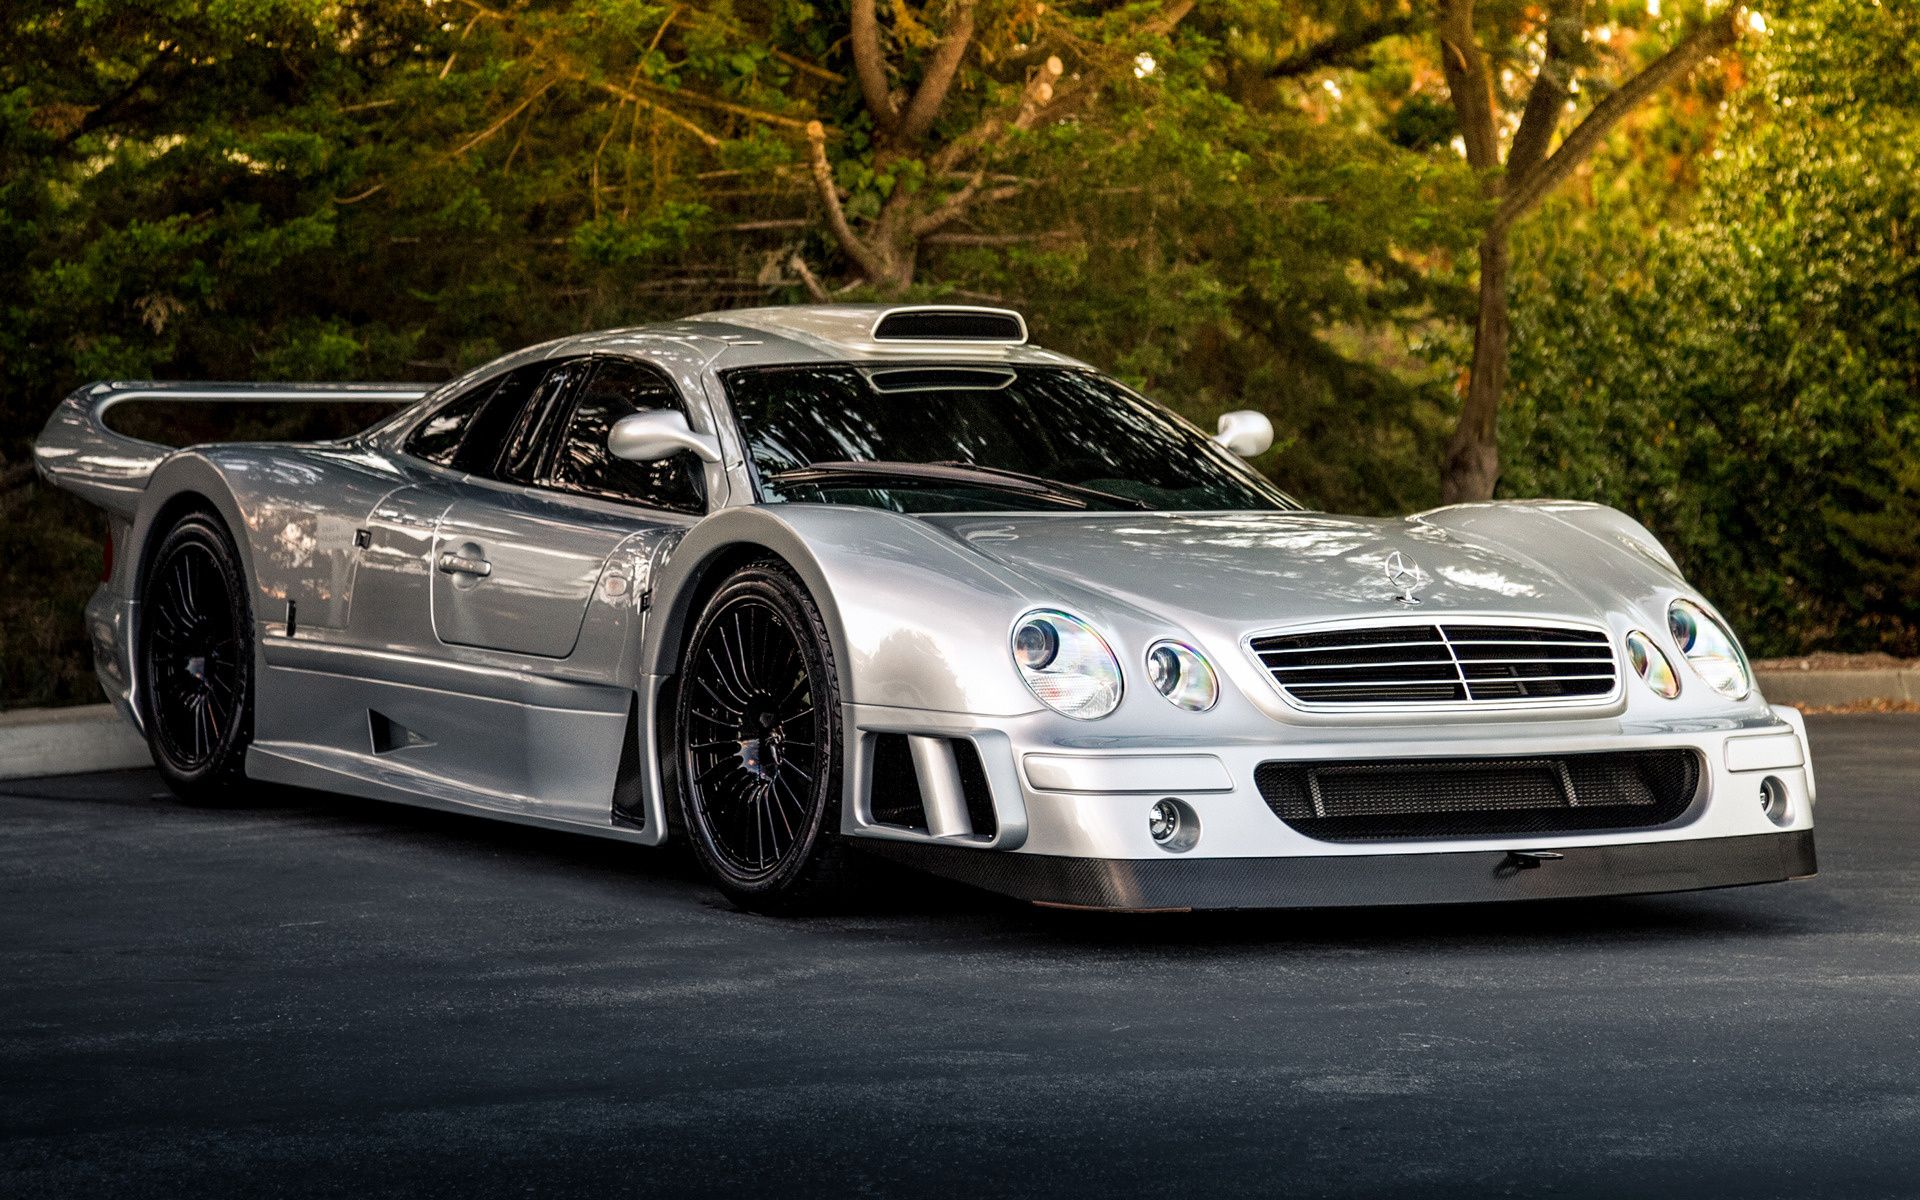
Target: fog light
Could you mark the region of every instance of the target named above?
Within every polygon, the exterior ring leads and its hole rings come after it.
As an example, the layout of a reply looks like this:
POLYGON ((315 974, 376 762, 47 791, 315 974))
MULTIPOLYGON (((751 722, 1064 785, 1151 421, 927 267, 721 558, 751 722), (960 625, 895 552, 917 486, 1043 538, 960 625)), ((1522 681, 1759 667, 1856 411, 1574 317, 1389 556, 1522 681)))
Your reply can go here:
POLYGON ((1164 849, 1178 853, 1190 849, 1199 841, 1200 829, 1197 813, 1183 801, 1170 797, 1158 801, 1149 812, 1148 830, 1153 840, 1164 849))
POLYGON ((1164 843, 1169 841, 1178 833, 1180 825, 1180 814, 1175 804, 1169 800, 1162 800, 1152 808, 1149 818, 1149 832, 1156 842, 1164 843))
POLYGON ((1759 798, 1763 812, 1773 824, 1785 826, 1791 819, 1788 802, 1789 794, 1783 781, 1773 776, 1766 776, 1760 784, 1759 798))

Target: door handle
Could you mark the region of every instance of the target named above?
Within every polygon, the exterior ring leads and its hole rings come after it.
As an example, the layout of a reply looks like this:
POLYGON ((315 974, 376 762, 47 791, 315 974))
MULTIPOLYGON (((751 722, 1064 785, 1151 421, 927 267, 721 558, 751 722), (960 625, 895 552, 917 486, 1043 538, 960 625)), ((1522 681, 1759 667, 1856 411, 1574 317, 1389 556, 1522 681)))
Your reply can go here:
POLYGON ((442 553, 438 561, 438 568, 441 572, 451 574, 466 574, 482 578, 489 576, 491 572, 491 564, 486 559, 465 556, 452 552, 442 553))

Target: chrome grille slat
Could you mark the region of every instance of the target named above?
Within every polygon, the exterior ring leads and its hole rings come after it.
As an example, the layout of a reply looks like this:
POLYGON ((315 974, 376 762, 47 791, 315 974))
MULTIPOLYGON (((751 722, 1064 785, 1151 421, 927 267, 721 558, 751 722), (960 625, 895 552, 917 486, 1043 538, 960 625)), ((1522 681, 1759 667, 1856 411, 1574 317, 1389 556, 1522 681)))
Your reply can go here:
POLYGON ((1618 666, 1609 634, 1597 630, 1556 626, 1499 626, 1438 623, 1272 635, 1253 639, 1249 646, 1287 697, 1306 705, 1422 706, 1520 701, 1541 704, 1592 703, 1611 695, 1618 686, 1618 666))
POLYGON ((1442 658, 1421 660, 1369 661, 1361 663, 1302 664, 1265 662, 1266 656, 1262 655, 1263 661, 1271 670, 1293 672, 1383 668, 1452 666, 1456 661, 1463 665, 1477 666, 1578 664, 1610 662, 1611 655, 1588 655, 1579 657, 1520 659, 1458 659, 1442 658))

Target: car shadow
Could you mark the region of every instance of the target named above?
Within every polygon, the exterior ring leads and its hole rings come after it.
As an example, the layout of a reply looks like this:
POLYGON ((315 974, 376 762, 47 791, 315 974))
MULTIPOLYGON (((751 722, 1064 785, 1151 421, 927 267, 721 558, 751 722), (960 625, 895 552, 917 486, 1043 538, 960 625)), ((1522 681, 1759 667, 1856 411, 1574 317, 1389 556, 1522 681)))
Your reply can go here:
POLYGON ((407 841, 409 852, 485 853, 494 862, 517 862, 532 870, 557 870, 613 888, 639 884, 662 897, 823 939, 939 936, 1016 944, 1061 953, 1155 952, 1182 955, 1257 949, 1298 951, 1467 947, 1514 949, 1778 936, 1825 928, 1839 905, 1814 888, 1759 887, 1632 897, 1393 907, 1143 913, 1079 911, 1040 907, 864 855, 856 892, 833 907, 801 917, 769 916, 739 909, 706 883, 683 838, 657 848, 458 813, 276 785, 251 788, 238 803, 215 808, 190 805, 173 796, 156 771, 146 769, 44 779, 0 781, 0 795, 117 807, 171 806, 187 816, 319 824, 337 833, 407 841))

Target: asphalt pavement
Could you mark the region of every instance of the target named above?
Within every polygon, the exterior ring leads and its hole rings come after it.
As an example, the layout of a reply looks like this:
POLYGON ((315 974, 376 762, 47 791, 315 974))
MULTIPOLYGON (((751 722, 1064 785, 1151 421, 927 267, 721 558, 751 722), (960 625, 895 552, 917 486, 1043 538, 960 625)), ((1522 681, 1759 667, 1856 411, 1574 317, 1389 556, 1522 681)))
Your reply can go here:
POLYGON ((190 809, 144 771, 0 784, 0 1196, 511 1195, 1920 1196, 1920 716, 1864 715, 1810 720, 1821 789, 1816 880, 1728 891, 1578 903, 1330 912, 1116 916, 1041 910, 897 872, 880 875, 872 902, 835 916, 783 921, 731 911, 680 855, 339 797, 268 791, 238 810, 190 809))

